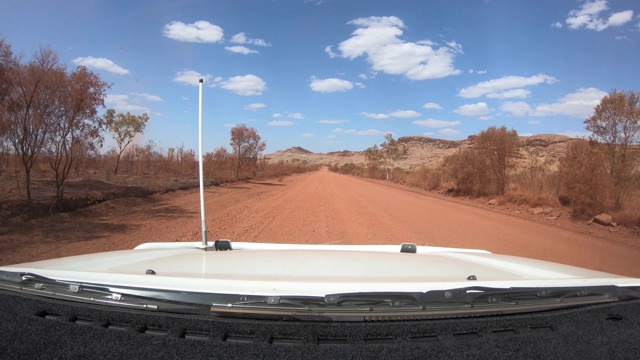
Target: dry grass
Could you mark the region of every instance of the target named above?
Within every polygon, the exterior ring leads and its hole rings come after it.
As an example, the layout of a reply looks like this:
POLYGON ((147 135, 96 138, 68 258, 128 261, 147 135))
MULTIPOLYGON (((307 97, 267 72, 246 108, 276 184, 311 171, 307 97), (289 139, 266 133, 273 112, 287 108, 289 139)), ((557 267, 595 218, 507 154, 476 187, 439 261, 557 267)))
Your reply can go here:
POLYGON ((502 196, 498 197, 497 200, 501 203, 509 203, 517 205, 544 206, 559 207, 560 204, 556 197, 550 194, 544 193, 535 193, 519 190, 521 191, 509 191, 502 196))

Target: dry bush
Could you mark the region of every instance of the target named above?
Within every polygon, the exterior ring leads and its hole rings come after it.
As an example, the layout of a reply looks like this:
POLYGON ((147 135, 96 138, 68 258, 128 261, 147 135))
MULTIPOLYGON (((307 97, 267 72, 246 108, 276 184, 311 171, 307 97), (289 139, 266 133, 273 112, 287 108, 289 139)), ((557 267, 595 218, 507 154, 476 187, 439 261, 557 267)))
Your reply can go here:
POLYGON ((612 191, 613 185, 604 165, 606 158, 599 144, 585 140, 579 140, 568 143, 566 154, 559 161, 559 195, 561 202, 567 202, 574 210, 574 215, 587 217, 613 208, 612 191))
POLYGON ((479 153, 471 149, 463 149, 452 155, 446 157, 442 165, 442 170, 445 175, 445 179, 453 183, 455 187, 455 192, 461 195, 473 196, 476 197, 493 194, 497 187, 488 172, 486 161, 479 153))
POLYGON ((428 168, 424 166, 420 166, 415 168, 406 175, 406 184, 416 187, 422 188, 428 190, 435 190, 440 188, 442 184, 443 178, 442 171, 439 169, 434 169, 428 168))
POLYGON ((557 198, 551 194, 545 193, 534 193, 526 191, 516 190, 509 190, 502 196, 497 199, 500 203, 509 203, 517 205, 544 206, 556 206, 560 205, 557 198))

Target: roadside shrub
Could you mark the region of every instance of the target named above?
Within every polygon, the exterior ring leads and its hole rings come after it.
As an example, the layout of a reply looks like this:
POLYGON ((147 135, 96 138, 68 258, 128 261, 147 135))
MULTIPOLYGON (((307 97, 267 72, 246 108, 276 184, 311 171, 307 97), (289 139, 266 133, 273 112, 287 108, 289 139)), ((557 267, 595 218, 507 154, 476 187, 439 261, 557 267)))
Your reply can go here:
POLYGON ((611 197, 612 183, 604 166, 605 160, 604 154, 599 144, 585 140, 578 140, 568 143, 566 154, 559 161, 559 196, 574 209, 574 215, 583 217, 590 216, 609 210, 613 207, 611 197))

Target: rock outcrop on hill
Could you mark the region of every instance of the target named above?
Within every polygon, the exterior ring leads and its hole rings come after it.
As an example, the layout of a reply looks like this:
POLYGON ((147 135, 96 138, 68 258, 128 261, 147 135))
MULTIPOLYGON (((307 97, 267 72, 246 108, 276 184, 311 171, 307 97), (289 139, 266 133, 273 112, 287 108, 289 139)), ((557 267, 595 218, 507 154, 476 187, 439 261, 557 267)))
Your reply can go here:
MULTIPOLYGON (((453 154, 461 149, 472 147, 478 135, 473 135, 464 140, 451 140, 439 139, 422 136, 405 136, 397 139, 398 143, 405 146, 409 149, 407 159, 400 162, 396 165, 405 168, 410 168, 421 165, 432 167, 440 165, 446 156, 453 154)), ((530 136, 520 136, 521 146, 517 166, 526 167, 533 165, 539 165, 557 168, 558 159, 565 154, 567 145, 573 139, 564 135, 542 134, 530 136)), ((347 163, 364 164, 365 160, 362 151, 355 151, 345 150, 326 153, 313 153, 301 147, 297 146, 291 148, 266 155, 269 161, 305 161, 311 164, 341 165, 347 163)))

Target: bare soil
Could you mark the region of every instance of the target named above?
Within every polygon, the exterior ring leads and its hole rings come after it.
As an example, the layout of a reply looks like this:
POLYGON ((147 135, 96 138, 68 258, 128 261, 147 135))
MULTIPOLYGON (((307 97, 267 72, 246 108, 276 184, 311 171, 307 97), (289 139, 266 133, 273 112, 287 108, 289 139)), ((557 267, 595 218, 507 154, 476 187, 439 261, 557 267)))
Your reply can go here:
MULTIPOLYGON (((528 257, 573 265, 629 276, 640 277, 640 236, 626 229, 613 233, 603 226, 570 220, 566 215, 554 220, 530 214, 525 208, 489 206, 484 202, 450 198, 425 191, 337 174, 324 169, 317 172, 291 176, 279 181, 243 182, 207 188, 205 192, 208 239, 230 239, 234 241, 310 243, 323 244, 396 244, 410 242, 422 245, 486 249, 495 253, 528 257)), ((0 265, 111 250, 130 249, 144 242, 201 241, 198 189, 190 189, 139 197, 116 198, 76 211, 52 215, 33 220, 4 224, 0 228, 0 265)))

